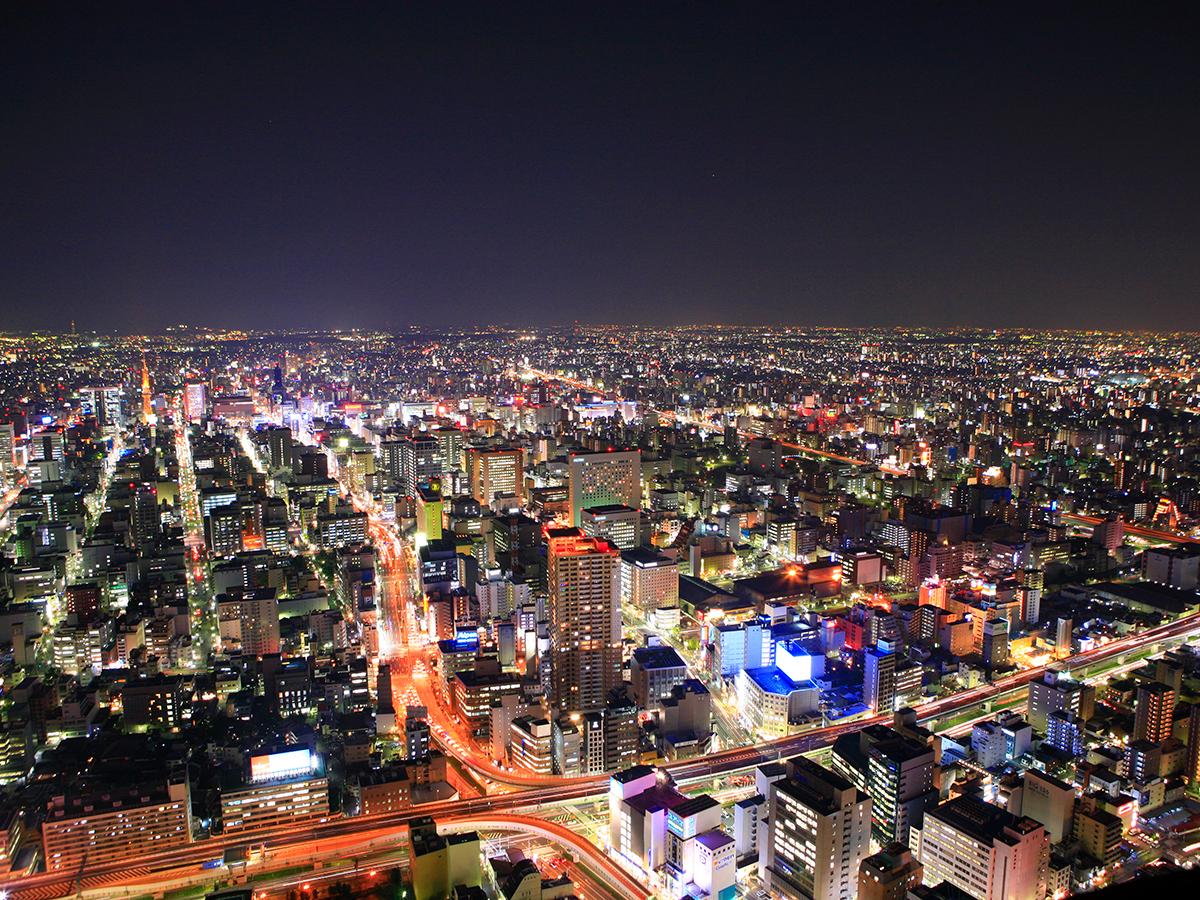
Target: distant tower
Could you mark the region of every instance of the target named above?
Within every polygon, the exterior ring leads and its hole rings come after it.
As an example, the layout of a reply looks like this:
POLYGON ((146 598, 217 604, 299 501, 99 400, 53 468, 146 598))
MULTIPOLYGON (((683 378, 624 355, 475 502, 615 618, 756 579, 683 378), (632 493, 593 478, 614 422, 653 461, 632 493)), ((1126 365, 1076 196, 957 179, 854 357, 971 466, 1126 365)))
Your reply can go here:
POLYGON ((152 426, 156 424, 156 416, 153 411, 152 403, 151 384, 147 361, 144 352, 142 358, 141 380, 142 408, 143 419, 146 424, 152 426))

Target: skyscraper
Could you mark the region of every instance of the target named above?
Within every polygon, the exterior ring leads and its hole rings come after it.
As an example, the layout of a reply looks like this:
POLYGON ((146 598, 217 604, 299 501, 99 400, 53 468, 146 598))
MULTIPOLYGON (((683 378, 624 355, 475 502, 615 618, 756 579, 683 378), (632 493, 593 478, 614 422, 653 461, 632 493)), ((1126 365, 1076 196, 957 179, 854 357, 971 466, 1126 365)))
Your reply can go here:
POLYGON ((864 651, 864 701, 871 710, 878 713, 892 713, 895 708, 896 682, 896 666, 897 658, 895 653, 885 649, 874 647, 864 651))
POLYGON ((859 867, 869 851, 871 831, 871 799, 847 779, 804 757, 798 757, 788 762, 788 776, 771 784, 768 805, 768 829, 764 875, 772 894, 798 900, 848 900, 855 897, 859 867))
POLYGON ((580 527, 582 510, 592 507, 621 505, 638 509, 641 504, 641 450, 592 453, 571 453, 568 464, 568 494, 572 525, 580 527))
POLYGON ((621 683, 621 640, 619 594, 619 551, 603 540, 586 537, 576 528, 547 529, 548 555, 548 580, 553 689, 551 700, 555 708, 566 713, 602 709, 610 692, 621 683))
POLYGON ((276 471, 284 469, 290 469, 292 465, 292 449, 293 439, 291 429, 286 427, 271 427, 267 432, 271 471, 276 471))
POLYGON ((1171 736, 1175 701, 1175 692, 1171 687, 1160 682, 1149 682, 1139 686, 1137 692, 1133 741, 1148 741, 1156 744, 1161 743, 1171 736))
POLYGON ((153 546, 161 534, 161 516, 159 511, 157 490, 153 485, 142 484, 137 486, 131 491, 129 508, 130 530, 130 538, 133 546, 143 549, 153 546))
POLYGON ((436 439, 421 434, 410 438, 403 442, 400 447, 401 485, 406 496, 416 496, 420 486, 440 478, 442 474, 442 464, 440 447, 436 439))
POLYGON ((101 429, 114 430, 123 426, 125 419, 123 408, 123 389, 119 386, 94 386, 81 389, 80 394, 82 411, 86 415, 93 415, 101 429))
POLYGON ((184 405, 184 415, 188 420, 193 422, 202 419, 205 413, 207 404, 207 388, 205 383, 192 381, 185 384, 183 401, 184 405))

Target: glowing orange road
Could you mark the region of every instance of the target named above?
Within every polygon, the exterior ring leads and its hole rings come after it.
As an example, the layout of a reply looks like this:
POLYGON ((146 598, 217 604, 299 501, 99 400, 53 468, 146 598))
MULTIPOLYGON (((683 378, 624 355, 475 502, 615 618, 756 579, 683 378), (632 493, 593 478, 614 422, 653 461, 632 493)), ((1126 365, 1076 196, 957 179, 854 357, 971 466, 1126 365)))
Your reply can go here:
POLYGON ((477 815, 458 817, 439 823, 439 831, 451 830, 512 831, 538 835, 577 852, 598 872, 608 876, 624 896, 633 900, 649 900, 653 893, 606 852, 585 838, 561 824, 533 817, 515 814, 501 816, 477 815))
MULTIPOLYGON (((1121 522, 1125 533, 1153 540, 1159 540, 1174 543, 1182 543, 1191 542, 1193 538, 1174 532, 1158 530, 1125 522, 1121 522)), ((1094 526, 1101 524, 1105 519, 1099 517, 1073 513, 1062 515, 1063 519, 1069 520, 1082 524, 1094 526)))

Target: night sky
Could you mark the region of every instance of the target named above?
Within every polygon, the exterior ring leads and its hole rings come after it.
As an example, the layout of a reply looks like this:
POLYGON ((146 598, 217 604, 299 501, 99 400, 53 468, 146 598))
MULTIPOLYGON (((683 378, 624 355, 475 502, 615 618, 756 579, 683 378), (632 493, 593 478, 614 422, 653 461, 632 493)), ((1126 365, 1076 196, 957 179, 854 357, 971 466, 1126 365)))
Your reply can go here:
POLYGON ((253 327, 325 327, 604 322, 1200 328, 1200 82, 1194 30, 1162 8, 958 3, 699 7, 681 4, 380 4, 272 5, 243 2, 75 5, 9 1, 0 12, 0 327, 148 331, 176 322, 253 327))

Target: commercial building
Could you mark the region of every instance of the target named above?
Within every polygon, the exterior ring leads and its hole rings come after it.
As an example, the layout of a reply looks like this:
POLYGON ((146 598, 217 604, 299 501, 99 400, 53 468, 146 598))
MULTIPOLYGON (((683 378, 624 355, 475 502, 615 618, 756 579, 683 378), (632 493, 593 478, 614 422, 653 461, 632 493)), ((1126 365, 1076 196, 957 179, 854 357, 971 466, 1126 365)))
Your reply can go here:
POLYGON ((220 798, 222 833, 226 835, 247 834, 272 828, 316 822, 329 816, 329 788, 321 759, 306 746, 289 746, 253 754, 248 757, 246 769, 222 785, 220 798))
POLYGON ((545 719, 526 715, 515 718, 511 723, 509 737, 509 759, 512 766, 535 774, 548 776, 552 774, 554 751, 553 730, 550 722, 545 719))
POLYGON ((687 677, 687 666, 677 652, 670 645, 635 648, 630 664, 630 675, 633 697, 641 709, 647 709, 654 703, 670 696, 675 687, 682 684, 687 677))
POLYGON ((522 451, 518 449, 495 449, 467 448, 466 453, 470 493, 481 506, 496 507, 497 497, 511 497, 513 505, 519 506, 524 496, 523 463, 522 451))
POLYGON ((574 452, 568 457, 568 490, 571 525, 582 526, 582 511, 591 507, 619 505, 639 509, 641 505, 641 450, 592 453, 574 452))
POLYGON ((679 565, 677 560, 649 548, 638 547, 621 553, 621 600, 623 604, 628 604, 644 613, 650 613, 656 609, 675 607, 679 602, 679 565))
POLYGON ((850 900, 855 896, 860 865, 869 852, 871 829, 871 799, 848 780, 804 757, 799 757, 787 763, 787 777, 771 783, 768 804, 768 831, 763 872, 765 882, 773 894, 795 900, 850 900))
POLYGON ((187 780, 175 783, 165 781, 75 795, 59 795, 50 801, 42 827, 45 863, 48 871, 75 872, 85 867, 98 867, 184 846, 191 842, 191 809, 187 780))
POLYGON ((1023 773, 1020 813, 1042 823, 1046 828, 1052 844, 1058 844, 1071 836, 1076 800, 1076 792, 1074 787, 1044 773, 1031 769, 1023 773))
POLYGON ((580 527, 585 535, 603 539, 624 551, 632 550, 640 544, 640 533, 641 512, 636 508, 617 504, 588 507, 582 510, 580 516, 580 527))
POLYGON ((920 835, 918 857, 925 870, 925 884, 935 885, 944 881, 980 900, 1044 900, 1048 878, 1050 838, 1043 824, 1025 816, 1020 817, 971 796, 962 796, 945 802, 926 812, 920 835))
POLYGON ((232 592, 217 596, 218 624, 222 647, 225 652, 239 652, 245 655, 263 656, 280 652, 279 604, 273 589, 232 592))
POLYGON ((938 769, 933 746, 882 725, 870 725, 856 732, 843 735, 836 739, 832 753, 832 767, 872 798, 873 835, 879 844, 906 841, 911 827, 919 828, 926 810, 937 798, 936 784, 938 769))

